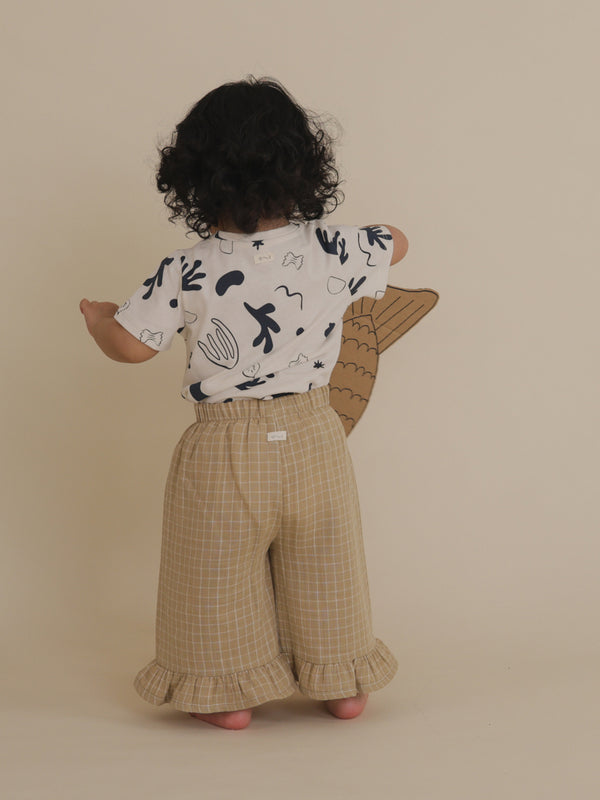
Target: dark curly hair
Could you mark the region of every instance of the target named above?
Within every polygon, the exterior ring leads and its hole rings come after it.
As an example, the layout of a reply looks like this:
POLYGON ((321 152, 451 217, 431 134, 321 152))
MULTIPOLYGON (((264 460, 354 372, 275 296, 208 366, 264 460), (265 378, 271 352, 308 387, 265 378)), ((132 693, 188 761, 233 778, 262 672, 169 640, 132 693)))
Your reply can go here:
POLYGON ((335 208, 345 198, 339 187, 341 182, 334 163, 333 138, 316 116, 301 107, 278 81, 272 78, 255 78, 251 75, 244 80, 224 84, 205 95, 176 127, 170 145, 159 149, 161 159, 156 175, 157 187, 171 213, 170 222, 182 217, 188 227, 203 238, 209 238, 211 226, 219 227, 223 219, 233 222, 238 229, 246 233, 255 233, 259 219, 284 217, 291 221, 318 219, 335 208))

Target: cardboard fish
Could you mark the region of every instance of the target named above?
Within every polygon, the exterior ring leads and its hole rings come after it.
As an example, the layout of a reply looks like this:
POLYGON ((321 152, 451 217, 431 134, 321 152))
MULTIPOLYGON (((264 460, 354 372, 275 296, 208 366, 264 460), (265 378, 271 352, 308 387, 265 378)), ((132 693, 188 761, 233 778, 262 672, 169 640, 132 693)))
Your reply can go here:
POLYGON ((359 300, 349 306, 343 318, 342 341, 338 360, 332 372, 329 383, 330 393, 330 404, 339 415, 348 436, 366 409, 373 387, 378 367, 379 355, 422 319, 434 306, 439 298, 438 293, 430 289, 407 290, 388 285, 384 296, 378 300, 366 297, 359 300))

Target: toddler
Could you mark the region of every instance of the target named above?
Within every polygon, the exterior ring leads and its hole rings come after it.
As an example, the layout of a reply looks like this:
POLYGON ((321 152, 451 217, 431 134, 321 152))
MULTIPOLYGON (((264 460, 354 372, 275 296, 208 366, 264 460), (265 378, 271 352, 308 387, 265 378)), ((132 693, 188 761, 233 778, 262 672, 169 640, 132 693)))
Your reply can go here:
POLYGON ((385 644, 374 636, 357 489, 343 424, 329 402, 329 378, 339 356, 345 308, 359 298, 384 296, 390 266, 406 255, 407 239, 390 225, 327 225, 322 219, 343 200, 330 137, 315 116, 302 109, 277 80, 251 77, 209 91, 177 126, 170 145, 163 148, 156 181, 174 220, 182 218, 198 239, 191 247, 172 251, 123 305, 82 300, 80 307, 91 335, 106 355, 120 362, 140 363, 169 348, 176 332, 186 341, 186 358, 182 396, 193 404, 196 420, 182 435, 173 456, 166 484, 157 604, 155 657, 135 676, 134 687, 142 698, 155 705, 169 703, 196 718, 227 729, 245 729, 255 706, 299 692, 320 701, 338 719, 360 715, 370 692, 385 687, 397 672, 397 660, 385 644))

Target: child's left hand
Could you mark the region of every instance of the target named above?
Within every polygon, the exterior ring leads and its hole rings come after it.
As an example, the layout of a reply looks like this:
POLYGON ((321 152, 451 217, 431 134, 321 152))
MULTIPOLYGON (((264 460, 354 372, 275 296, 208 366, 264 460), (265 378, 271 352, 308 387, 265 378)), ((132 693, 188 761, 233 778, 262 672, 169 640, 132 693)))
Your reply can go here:
POLYGON ((93 331, 98 321, 106 317, 110 318, 114 316, 119 307, 116 303, 106 302, 90 301, 84 298, 80 303, 80 312, 84 315, 86 324, 89 332, 93 335, 93 331))

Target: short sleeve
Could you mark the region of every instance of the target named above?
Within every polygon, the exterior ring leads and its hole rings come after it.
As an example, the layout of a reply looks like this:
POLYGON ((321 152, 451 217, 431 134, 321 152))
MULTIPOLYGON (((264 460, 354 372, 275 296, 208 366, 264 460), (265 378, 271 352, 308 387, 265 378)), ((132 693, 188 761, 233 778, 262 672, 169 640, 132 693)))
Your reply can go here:
POLYGON ((157 351, 167 350, 171 345, 174 335, 184 327, 184 313, 182 305, 182 291, 181 264, 178 251, 162 260, 155 274, 145 280, 136 292, 122 304, 115 314, 115 320, 137 339, 157 351))
POLYGON ((355 229, 356 243, 358 251, 356 259, 357 264, 353 276, 354 282, 351 289, 353 303, 356 299, 365 296, 380 299, 386 292, 391 259, 393 252, 393 237, 389 229, 384 226, 369 226, 355 229))
POLYGON ((350 303, 366 296, 379 299, 386 293, 390 264, 393 252, 393 236, 387 227, 380 225, 363 227, 349 226, 329 226, 319 227, 315 232, 322 248, 331 258, 331 272, 335 287, 348 290, 350 303))

